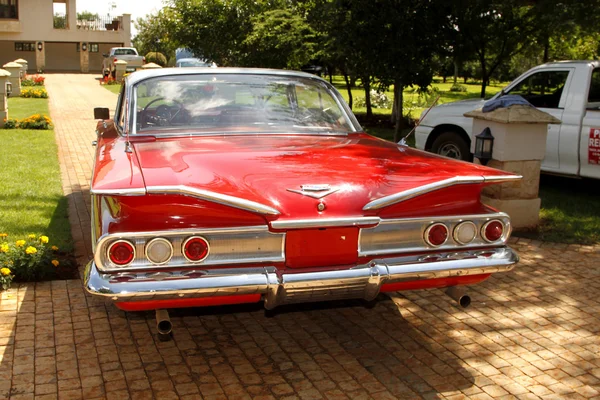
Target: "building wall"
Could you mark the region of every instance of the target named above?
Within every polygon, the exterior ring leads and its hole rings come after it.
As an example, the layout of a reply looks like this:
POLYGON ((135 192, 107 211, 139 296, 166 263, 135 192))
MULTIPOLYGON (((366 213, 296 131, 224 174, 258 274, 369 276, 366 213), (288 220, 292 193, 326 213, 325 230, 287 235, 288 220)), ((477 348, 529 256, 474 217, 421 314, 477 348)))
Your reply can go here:
POLYGON ((13 61, 20 58, 26 60, 28 63, 29 73, 35 73, 36 69, 36 55, 35 51, 15 51, 15 46, 14 41, 0 41, 0 67, 8 62, 13 61))
MULTIPOLYGON (((106 43, 131 46, 131 17, 127 13, 121 17, 123 29, 114 31, 87 29, 83 26, 77 26, 76 13, 76 0, 64 0, 67 7, 68 29, 55 29, 53 15, 53 0, 19 0, 19 20, 0 20, 0 48, 8 49, 7 43, 12 43, 14 53, 14 41, 33 42, 42 42, 46 66, 35 65, 35 54, 31 55, 34 62, 29 66, 33 69, 42 68, 48 71, 53 70, 55 66, 66 66, 65 61, 75 62, 81 70, 79 55, 73 56, 66 46, 49 45, 53 54, 46 53, 47 47, 44 42, 55 43, 59 42, 72 43, 84 42, 89 43, 106 43), (52 57, 66 54, 67 60, 52 60, 52 57)), ((11 61, 17 58, 29 59, 20 54, 16 58, 0 52, 0 60, 7 58, 11 61)), ((96 56, 90 55, 90 66, 95 71, 96 56)), ((74 70, 70 64, 68 70, 74 70)))

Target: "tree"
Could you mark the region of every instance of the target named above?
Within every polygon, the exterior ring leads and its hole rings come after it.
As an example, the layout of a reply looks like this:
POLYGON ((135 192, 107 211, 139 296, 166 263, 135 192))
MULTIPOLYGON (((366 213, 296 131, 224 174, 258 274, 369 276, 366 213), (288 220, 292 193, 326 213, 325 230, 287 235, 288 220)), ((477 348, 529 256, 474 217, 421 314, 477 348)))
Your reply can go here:
POLYGON ((139 54, 146 54, 150 52, 158 52, 164 54, 168 59, 172 59, 175 55, 175 50, 179 47, 179 43, 174 37, 173 32, 177 24, 177 14, 172 8, 166 7, 156 13, 148 15, 144 18, 139 18, 134 22, 138 33, 133 39, 133 44, 137 49, 139 54))
POLYGON ((77 20, 84 21, 93 21, 98 19, 99 17, 97 13, 93 13, 89 11, 83 11, 77 13, 77 20))
POLYGON ((243 42, 244 46, 253 49, 244 59, 244 65, 249 66, 276 68, 299 69, 315 57, 316 50, 318 46, 318 37, 311 27, 302 16, 296 13, 291 9, 276 9, 265 11, 250 18, 252 27, 248 35, 243 42))
POLYGON ((459 0, 453 3, 451 22, 457 29, 467 43, 474 52, 480 65, 482 82, 481 91, 481 98, 485 97, 486 88, 492 75, 500 65, 507 62, 515 55, 531 44, 531 38, 533 26, 531 8, 519 0, 459 0))

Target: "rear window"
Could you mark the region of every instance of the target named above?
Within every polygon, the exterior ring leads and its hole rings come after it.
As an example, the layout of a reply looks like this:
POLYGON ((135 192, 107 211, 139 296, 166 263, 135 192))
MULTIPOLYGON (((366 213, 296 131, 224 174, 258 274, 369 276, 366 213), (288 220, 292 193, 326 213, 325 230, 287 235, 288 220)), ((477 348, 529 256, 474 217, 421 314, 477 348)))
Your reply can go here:
POLYGON ((597 68, 592 71, 590 87, 588 95, 588 103, 596 103, 594 104, 596 107, 600 106, 600 69, 597 68))
POLYGON ((136 51, 133 49, 115 49, 114 51, 114 55, 137 55, 136 51))
POLYGON ((356 127, 342 105, 343 101, 337 92, 326 82, 302 77, 253 74, 213 74, 207 73, 157 77, 140 82, 134 88, 135 115, 133 116, 134 132, 145 134, 204 133, 230 133, 241 134, 274 133, 341 134, 356 131, 356 127))

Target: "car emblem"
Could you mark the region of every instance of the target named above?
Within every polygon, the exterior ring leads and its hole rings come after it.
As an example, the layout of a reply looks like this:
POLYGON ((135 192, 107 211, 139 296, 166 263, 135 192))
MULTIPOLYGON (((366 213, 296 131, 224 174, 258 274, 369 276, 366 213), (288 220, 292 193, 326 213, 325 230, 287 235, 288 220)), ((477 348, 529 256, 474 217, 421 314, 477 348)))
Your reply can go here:
POLYGON ((328 184, 305 184, 300 186, 300 190, 294 189, 286 189, 291 192, 296 193, 318 199, 322 198, 339 190, 339 188, 333 188, 328 184))

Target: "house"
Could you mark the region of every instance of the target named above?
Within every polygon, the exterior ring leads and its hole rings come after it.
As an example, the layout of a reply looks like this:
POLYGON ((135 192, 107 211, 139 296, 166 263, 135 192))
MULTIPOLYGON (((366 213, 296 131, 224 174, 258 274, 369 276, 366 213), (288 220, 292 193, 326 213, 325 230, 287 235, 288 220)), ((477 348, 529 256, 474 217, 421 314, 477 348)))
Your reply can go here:
POLYGON ((114 16, 91 14, 78 17, 76 10, 76 0, 0 0, 0 66, 15 59, 24 59, 28 61, 29 71, 63 71, 100 72, 104 53, 108 53, 111 47, 131 46, 131 15, 114 16))

